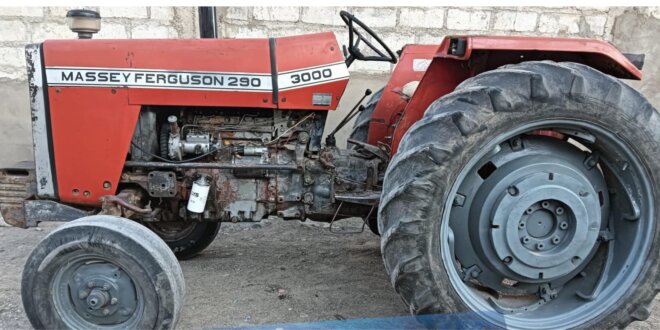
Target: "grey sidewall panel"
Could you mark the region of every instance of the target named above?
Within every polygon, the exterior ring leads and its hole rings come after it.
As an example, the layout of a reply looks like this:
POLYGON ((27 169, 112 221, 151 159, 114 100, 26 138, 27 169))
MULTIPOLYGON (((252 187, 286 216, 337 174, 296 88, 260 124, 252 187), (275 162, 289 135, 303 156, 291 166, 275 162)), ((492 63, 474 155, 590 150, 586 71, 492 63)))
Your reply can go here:
POLYGON ((53 179, 52 167, 49 147, 48 134, 48 125, 44 95, 44 85, 42 61, 40 44, 32 44, 26 46, 26 59, 27 63, 30 95, 32 125, 33 143, 37 184, 37 196, 44 198, 55 198, 55 189, 53 179))

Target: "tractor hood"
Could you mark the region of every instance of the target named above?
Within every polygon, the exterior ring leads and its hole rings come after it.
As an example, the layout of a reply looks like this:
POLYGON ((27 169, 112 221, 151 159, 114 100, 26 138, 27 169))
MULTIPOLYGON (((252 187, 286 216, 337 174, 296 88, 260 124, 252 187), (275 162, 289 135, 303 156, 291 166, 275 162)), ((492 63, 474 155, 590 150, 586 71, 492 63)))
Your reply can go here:
POLYGON ((132 40, 55 40, 43 42, 43 50, 46 84, 48 88, 128 88, 128 103, 138 105, 182 105, 331 110, 335 109, 347 83, 348 73, 340 48, 333 33, 319 33, 292 37, 255 39, 132 40))

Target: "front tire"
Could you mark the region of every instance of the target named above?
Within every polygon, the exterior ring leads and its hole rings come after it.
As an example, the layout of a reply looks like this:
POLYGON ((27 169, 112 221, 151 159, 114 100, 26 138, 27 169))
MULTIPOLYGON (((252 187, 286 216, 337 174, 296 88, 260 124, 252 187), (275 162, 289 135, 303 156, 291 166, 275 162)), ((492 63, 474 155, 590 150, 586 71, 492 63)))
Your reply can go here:
POLYGON ((479 327, 536 328, 622 328, 633 321, 646 319, 650 312, 649 306, 660 288, 660 260, 654 256, 660 247, 660 211, 657 201, 660 194, 660 119, 656 110, 637 92, 618 80, 583 65, 572 63, 527 62, 500 68, 466 80, 452 93, 434 102, 421 120, 406 133, 386 173, 379 213, 382 251, 386 269, 396 290, 414 314, 469 313, 477 316, 479 327))
POLYGON ((174 329, 179 319, 184 299, 185 286, 181 269, 174 255, 161 239, 144 227, 130 220, 118 217, 97 215, 82 218, 63 225, 44 238, 31 253, 23 271, 21 292, 25 311, 32 325, 37 329, 86 329, 97 328, 120 329, 174 329))

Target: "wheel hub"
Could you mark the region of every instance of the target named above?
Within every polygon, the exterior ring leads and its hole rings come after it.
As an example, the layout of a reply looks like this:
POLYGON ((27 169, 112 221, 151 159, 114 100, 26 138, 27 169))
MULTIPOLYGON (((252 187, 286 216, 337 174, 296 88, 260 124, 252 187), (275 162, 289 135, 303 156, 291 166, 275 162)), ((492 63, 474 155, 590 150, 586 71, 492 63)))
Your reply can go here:
POLYGON ((137 309, 136 289, 129 276, 115 265, 104 262, 95 262, 81 265, 73 273, 72 279, 68 284, 69 299, 73 302, 76 312, 86 320, 93 323, 102 325, 119 324, 129 319, 137 309))
POLYGON ((451 226, 456 235, 467 235, 471 240, 457 241, 456 257, 465 269, 474 266, 481 270, 491 269, 497 272, 478 272, 477 279, 481 285, 500 291, 515 292, 522 290, 529 293, 538 291, 538 285, 551 281, 558 286, 567 281, 581 268, 594 252, 603 222, 608 216, 602 214, 602 208, 607 198, 604 193, 606 185, 600 172, 585 163, 585 154, 577 148, 570 147, 567 142, 554 138, 531 136, 522 140, 515 146, 511 144, 500 145, 492 151, 462 184, 459 193, 463 199, 454 200, 456 206, 452 211, 451 226), (513 289, 502 281, 507 279, 526 284, 513 289))
POLYGON ((576 269, 589 254, 597 239, 600 227, 600 206, 591 185, 574 172, 563 171, 527 173, 523 170, 519 177, 515 172, 503 179, 513 179, 517 194, 512 195, 508 189, 501 191, 499 201, 493 205, 490 235, 492 246, 499 259, 503 261, 507 268, 515 277, 527 279, 551 279, 565 275, 576 269))

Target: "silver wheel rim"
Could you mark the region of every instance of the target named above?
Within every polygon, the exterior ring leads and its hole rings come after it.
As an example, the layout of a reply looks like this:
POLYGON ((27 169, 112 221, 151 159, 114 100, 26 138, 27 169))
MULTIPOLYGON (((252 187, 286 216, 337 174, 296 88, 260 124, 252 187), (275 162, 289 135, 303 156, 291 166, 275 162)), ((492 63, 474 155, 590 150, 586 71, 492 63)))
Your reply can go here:
MULTIPOLYGON (((458 176, 447 200, 440 230, 440 257, 454 289, 471 310, 493 325, 510 328, 568 328, 580 326, 608 312, 620 298, 627 293, 638 276, 649 253, 654 226, 653 203, 650 176, 629 145, 607 129, 590 123, 572 120, 545 120, 525 125, 511 132, 497 136, 468 162, 458 176), (456 247, 459 235, 465 230, 452 225, 452 214, 461 213, 454 210, 475 196, 460 193, 465 181, 498 153, 497 149, 505 142, 510 148, 512 140, 526 132, 550 129, 564 133, 601 154, 593 166, 601 167, 603 179, 599 184, 606 182, 606 188, 616 190, 627 189, 638 192, 632 199, 639 216, 624 215, 621 209, 632 209, 624 201, 627 197, 617 196, 605 202, 608 211, 600 220, 619 240, 609 240, 601 229, 596 236, 583 225, 582 230, 576 221, 594 213, 594 202, 584 204, 580 209, 569 193, 553 198, 541 193, 539 200, 527 198, 530 205, 519 211, 515 206, 524 202, 520 197, 517 202, 506 201, 501 192, 498 202, 505 205, 503 214, 515 215, 515 229, 504 216, 495 215, 496 225, 505 227, 509 235, 488 234, 491 243, 474 243, 475 239, 470 240, 470 245, 498 245, 496 251, 480 254, 503 256, 500 266, 493 266, 494 260, 485 266, 473 268, 467 264, 463 265, 455 250, 463 251, 465 246, 456 247), (528 296, 531 287, 537 286, 536 299, 514 306, 481 291, 480 274, 493 273, 493 267, 497 276, 483 282, 495 283, 495 279, 517 277, 511 282, 501 281, 502 285, 511 287, 507 295, 515 291, 515 286, 524 286, 528 296), (545 243, 556 249, 563 245, 568 254, 581 253, 576 261, 572 269, 546 267, 550 272, 543 274, 548 281, 533 276, 529 266, 535 260, 524 260, 530 255, 540 255, 548 248, 545 243), (542 240, 541 250, 527 253, 515 246, 513 237, 524 230, 524 215, 556 225, 531 228, 536 237, 518 237, 520 246, 537 244, 542 240), (576 235, 592 244, 594 248, 584 250, 585 246, 566 248, 576 235), (534 216, 540 211, 559 208, 563 209, 560 215, 554 214, 554 219, 546 215, 534 216), (543 285, 553 281, 560 282, 562 286, 543 285), (597 138, 594 144, 585 142, 591 137, 597 138), (556 224, 564 223, 565 229, 559 230, 556 224), (559 232, 569 232, 561 237, 555 237, 559 232), (533 206, 532 212, 526 212, 529 206, 533 206), (600 279, 604 269, 607 275, 600 279), (619 155, 615 160, 611 154, 619 155)), ((525 189, 533 189, 533 183, 539 183, 540 178, 523 177, 529 181, 525 189)), ((507 195, 517 197, 526 193, 516 192, 512 190, 507 195)), ((564 178, 567 187, 574 178, 564 178)), ((531 169, 528 176, 540 171, 531 169)), ((602 204, 602 196, 595 197, 602 204)), ((551 138, 537 138, 543 141, 551 138)))
POLYGON ((141 320, 144 309, 144 298, 140 288, 136 286, 132 275, 123 267, 101 255, 93 254, 80 254, 72 257, 58 269, 53 279, 51 287, 51 293, 54 300, 54 306, 62 321, 70 327, 82 329, 89 328, 118 329, 136 328, 141 320))

